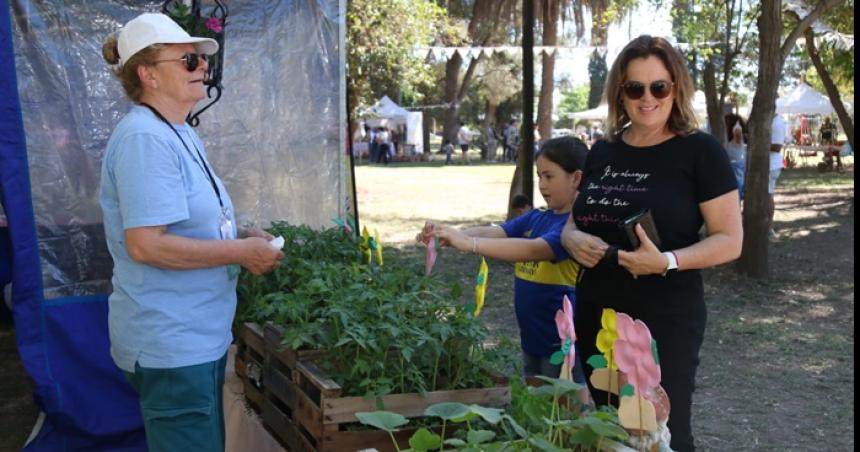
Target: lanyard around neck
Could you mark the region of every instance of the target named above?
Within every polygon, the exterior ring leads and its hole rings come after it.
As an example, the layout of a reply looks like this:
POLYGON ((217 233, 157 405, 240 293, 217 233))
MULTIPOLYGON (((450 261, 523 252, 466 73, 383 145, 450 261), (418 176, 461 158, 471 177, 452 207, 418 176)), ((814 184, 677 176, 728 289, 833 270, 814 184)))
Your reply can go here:
POLYGON ((206 164, 206 162, 199 150, 195 144, 195 150, 197 153, 197 158, 196 158, 179 133, 173 126, 157 109, 146 103, 141 102, 141 104, 151 110, 153 114, 166 124, 176 135, 180 140, 187 152, 191 155, 192 159, 197 161, 199 157, 199 163, 205 171, 205 172, 218 199, 219 204, 223 212, 225 208, 221 196, 220 190, 214 180, 214 177, 206 164))

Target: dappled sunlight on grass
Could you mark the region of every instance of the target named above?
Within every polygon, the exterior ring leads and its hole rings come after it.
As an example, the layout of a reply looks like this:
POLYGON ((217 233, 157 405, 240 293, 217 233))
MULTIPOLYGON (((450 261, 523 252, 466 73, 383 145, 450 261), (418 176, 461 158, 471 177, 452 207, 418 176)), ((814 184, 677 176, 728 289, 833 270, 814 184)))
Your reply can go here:
MULTIPOLYGON (((424 165, 404 166, 397 164, 386 167, 378 166, 361 166, 356 168, 356 175, 360 223, 371 230, 378 229, 383 243, 412 241, 427 220, 436 221, 448 225, 459 227, 503 222, 507 213, 508 195, 514 171, 513 165, 484 165, 436 166, 424 165)), ((537 206, 543 205, 543 200, 538 200, 537 206)), ((534 193, 539 197, 537 188, 534 193)))

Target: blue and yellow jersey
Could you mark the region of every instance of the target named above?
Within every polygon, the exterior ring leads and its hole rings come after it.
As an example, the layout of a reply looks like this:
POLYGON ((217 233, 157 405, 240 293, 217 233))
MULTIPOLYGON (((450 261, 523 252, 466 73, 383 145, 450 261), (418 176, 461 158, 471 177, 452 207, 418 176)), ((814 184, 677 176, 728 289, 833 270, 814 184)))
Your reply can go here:
POLYGON ((554 318, 556 313, 561 307, 564 294, 575 304, 575 285, 581 267, 569 255, 561 244, 560 236, 569 214, 558 214, 546 209, 536 209, 501 225, 508 237, 542 239, 550 246, 556 257, 551 261, 536 261, 520 262, 515 265, 515 275, 514 294, 515 310, 520 331, 522 350, 533 355, 547 357, 560 348, 560 340, 557 334, 554 318))

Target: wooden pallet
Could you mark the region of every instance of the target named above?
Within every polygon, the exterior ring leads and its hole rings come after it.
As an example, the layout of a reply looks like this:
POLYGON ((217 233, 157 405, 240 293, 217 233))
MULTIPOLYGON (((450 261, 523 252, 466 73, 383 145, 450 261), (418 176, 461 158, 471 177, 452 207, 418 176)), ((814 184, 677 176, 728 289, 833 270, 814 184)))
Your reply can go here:
MULTIPOLYGON (((283 329, 270 323, 261 328, 255 324, 246 324, 242 336, 252 357, 263 357, 263 373, 259 404, 264 425, 285 448, 296 452, 351 451, 374 448, 380 451, 395 450, 387 432, 372 429, 352 431, 346 430, 346 425, 358 423, 355 412, 378 410, 376 401, 357 397, 342 397, 343 389, 314 364, 322 355, 321 351, 299 350, 281 346, 283 329), (261 345, 264 353, 259 353, 261 345)), ((419 394, 398 394, 381 397, 384 410, 397 412, 406 417, 421 417, 427 407, 436 403, 454 401, 468 404, 475 403, 483 406, 502 407, 510 402, 511 393, 507 378, 494 375, 495 386, 491 388, 430 392, 425 399, 419 394)), ((408 447, 408 440, 418 428, 407 428, 396 433, 395 437, 401 447, 408 447)))
MULTIPOLYGON (((354 413, 365 411, 377 411, 377 401, 360 397, 343 397, 341 387, 329 378, 311 361, 299 361, 296 365, 296 371, 293 386, 295 405, 293 412, 294 424, 299 425, 316 451, 351 451, 374 448, 380 451, 395 450, 388 434, 379 430, 356 431, 346 431, 345 425, 359 422, 354 413)), ((503 407, 511 401, 511 391, 506 378, 499 376, 493 388, 435 391, 427 393, 425 398, 418 393, 404 394, 393 394, 381 397, 382 409, 398 413, 408 418, 423 417, 426 408, 434 404, 444 402, 456 402, 492 407, 503 407)), ((408 447, 408 439, 416 429, 403 429, 395 435, 401 447, 408 447)))
POLYGON ((264 345, 263 329, 257 323, 245 323, 242 327, 237 341, 238 345, 234 366, 235 372, 242 382, 245 396, 249 406, 258 414, 262 412, 264 397, 265 346, 264 345))

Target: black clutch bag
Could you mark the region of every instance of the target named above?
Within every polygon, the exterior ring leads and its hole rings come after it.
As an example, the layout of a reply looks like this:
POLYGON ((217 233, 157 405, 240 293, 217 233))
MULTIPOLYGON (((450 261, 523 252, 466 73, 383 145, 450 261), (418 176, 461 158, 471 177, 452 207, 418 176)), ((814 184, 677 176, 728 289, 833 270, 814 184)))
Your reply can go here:
POLYGON ((651 241, 659 248, 661 247, 661 241, 654 222, 653 218, 649 209, 644 209, 625 219, 621 222, 620 227, 624 230, 633 250, 637 249, 640 245, 640 241, 635 232, 635 228, 636 224, 640 224, 651 241))

